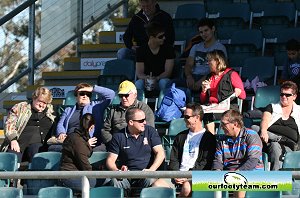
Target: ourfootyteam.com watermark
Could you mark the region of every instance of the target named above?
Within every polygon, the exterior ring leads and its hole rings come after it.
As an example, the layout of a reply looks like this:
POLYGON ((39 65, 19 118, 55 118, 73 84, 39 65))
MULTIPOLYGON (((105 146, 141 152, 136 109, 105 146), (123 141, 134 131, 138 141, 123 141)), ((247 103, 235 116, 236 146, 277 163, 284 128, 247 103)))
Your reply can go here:
POLYGON ((278 189, 278 185, 258 185, 252 184, 254 185, 247 184, 249 185, 237 184, 229 184, 231 185, 223 184, 224 183, 216 185, 212 184, 213 185, 208 185, 208 188, 212 190, 231 190, 235 191, 246 190, 274 190, 278 189))

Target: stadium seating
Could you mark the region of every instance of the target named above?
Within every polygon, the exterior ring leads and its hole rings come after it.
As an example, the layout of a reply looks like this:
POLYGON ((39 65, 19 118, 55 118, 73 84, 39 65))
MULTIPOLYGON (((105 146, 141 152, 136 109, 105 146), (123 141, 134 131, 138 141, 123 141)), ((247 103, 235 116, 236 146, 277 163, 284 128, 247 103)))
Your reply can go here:
POLYGON ((102 187, 92 188, 90 191, 90 198, 107 197, 119 198, 123 198, 124 196, 124 192, 123 188, 118 188, 110 186, 106 186, 102 187))
MULTIPOLYGON (((17 171, 18 167, 17 162, 18 164, 18 159, 16 154, 12 153, 6 153, 2 152, 1 154, 0 152, 0 171, 17 171)), ((9 186, 10 182, 10 180, 8 179, 1 179, 0 182, 0 187, 5 187, 9 186)))
MULTIPOLYGON (((202 197, 209 198, 213 198, 215 197, 215 193, 217 192, 211 191, 193 191, 192 194, 192 198, 197 198, 202 197)), ((222 198, 228 198, 229 196, 229 195, 228 191, 222 191, 222 198)))
POLYGON ((246 197, 247 198, 261 198, 259 197, 264 198, 280 198, 282 197, 282 193, 279 191, 248 191, 247 190, 245 198, 246 197))
POLYGON ((38 198, 69 198, 73 198, 73 193, 71 189, 70 188, 62 187, 49 187, 45 188, 41 188, 38 193, 38 198))
POLYGON ((198 20, 202 18, 206 17, 206 13, 204 5, 202 4, 194 3, 196 4, 184 4, 177 6, 177 9, 175 15, 175 19, 198 19, 198 20))
POLYGON ((171 151, 173 143, 175 137, 178 133, 188 129, 187 128, 185 122, 183 118, 179 118, 179 119, 172 120, 170 123, 167 134, 162 137, 162 144, 165 150, 166 154, 166 162, 169 162, 170 158, 171 151))
MULTIPOLYGON (((35 154, 30 165, 29 166, 29 170, 32 171, 48 171, 50 170, 57 171, 60 169, 61 157, 61 153, 59 152, 41 152, 43 153, 39 153, 35 154)), ((47 187, 49 187, 57 185, 57 180, 55 179, 47 179, 49 180, 43 179, 37 179, 31 180, 33 179, 27 179, 29 180, 25 180, 25 181, 27 188, 27 194, 31 195, 35 195, 39 193, 39 189, 47 187)))
POLYGON ((114 59, 116 60, 111 60, 106 62, 105 65, 102 75, 124 75, 128 78, 126 79, 132 81, 135 80, 135 64, 132 60, 122 59, 114 59))
POLYGON ((153 198, 153 196, 157 197, 170 198, 176 198, 176 194, 175 189, 171 188, 161 187, 151 187, 149 188, 143 188, 140 195, 140 198, 153 198))
POLYGON ((263 45, 264 41, 263 39, 262 32, 259 30, 250 29, 248 30, 242 30, 234 32, 231 38, 231 43, 227 45, 226 45, 229 62, 230 67, 243 67, 243 64, 246 59, 250 57, 253 57, 261 55, 264 53, 263 45))
POLYGON ((92 166, 94 171, 95 170, 104 170, 105 168, 106 163, 106 159, 108 155, 108 152, 103 152, 99 151, 97 152, 93 152, 91 157, 89 158, 89 162, 92 166))
POLYGON ((275 68, 274 59, 273 57, 250 57, 252 58, 247 58, 244 62, 242 70, 242 76, 241 74, 242 79, 252 81, 257 75, 259 79, 259 82, 263 82, 269 85, 275 85, 276 83, 276 72, 275 68))
POLYGON ((4 198, 23 198, 23 193, 22 189, 20 189, 13 187, 0 187, 0 196, 4 198))

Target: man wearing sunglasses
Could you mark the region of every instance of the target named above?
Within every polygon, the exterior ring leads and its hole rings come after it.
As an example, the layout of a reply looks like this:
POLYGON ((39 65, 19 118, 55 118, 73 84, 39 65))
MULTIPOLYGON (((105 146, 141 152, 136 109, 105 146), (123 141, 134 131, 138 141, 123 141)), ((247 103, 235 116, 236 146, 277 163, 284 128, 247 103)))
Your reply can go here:
MULTIPOLYGON (((158 132, 152 127, 146 124, 146 115, 141 109, 135 107, 127 109, 125 116, 127 127, 114 134, 108 150, 109 154, 106 163, 108 169, 112 171, 126 171, 130 170, 135 171, 156 171, 164 161, 165 155, 158 132), (116 161, 119 158, 120 167, 117 166, 116 161)), ((127 192, 133 187, 141 187, 143 188, 152 186, 153 187, 170 187, 164 179, 158 179, 149 178, 145 179, 121 179, 123 180, 112 179, 114 187, 124 188, 127 192)))
POLYGON ((119 86, 118 94, 121 101, 119 105, 110 106, 107 110, 107 115, 105 119, 103 128, 101 131, 102 140, 108 147, 108 145, 112 138, 112 135, 127 126, 127 124, 125 120, 125 113, 128 108, 132 107, 136 107, 142 110, 146 115, 146 121, 147 125, 154 127, 154 116, 153 112, 149 106, 145 103, 137 100, 137 90, 135 86, 132 82, 126 80, 122 82, 119 86))
MULTIPOLYGON (((262 159, 262 142, 259 136, 256 131, 250 129, 244 128, 243 118, 239 111, 231 109, 226 111, 222 114, 221 121, 221 126, 224 131, 225 135, 218 138, 217 147, 214 160, 212 169, 215 170, 242 171, 247 171, 264 170, 264 165, 262 159)), ((245 197, 245 191, 235 191, 233 197, 245 197)))
MULTIPOLYGON (((79 128, 82 115, 89 113, 93 114, 94 118, 96 121, 95 128, 90 133, 90 138, 89 142, 91 146, 100 145, 102 141, 100 135, 101 129, 103 126, 104 115, 104 111, 112 101, 115 95, 114 91, 110 89, 96 85, 92 86, 86 83, 80 83, 75 87, 74 94, 76 98, 77 103, 71 107, 67 107, 62 114, 59 121, 57 125, 57 138, 63 141, 66 138, 67 134, 72 133, 75 128, 79 128), (98 94, 98 99, 92 102, 92 92, 98 94)), ((57 149, 59 150, 62 148, 60 147, 57 149)))
MULTIPOLYGON (((194 103, 189 103, 186 107, 184 114, 184 118, 186 125, 188 129, 180 133, 175 137, 171 152, 169 169, 172 170, 188 171, 191 170, 211 170, 215 152, 216 150, 216 140, 213 134, 202 127, 202 121, 204 113, 202 108, 200 104, 194 103)), ((191 180, 184 178, 175 178, 173 182, 178 186, 181 186, 181 191, 179 197, 185 197, 190 196, 192 191, 191 186, 191 180)))
POLYGON ((175 54, 174 50, 172 46, 164 43, 165 39, 165 32, 164 27, 160 24, 156 22, 152 22, 147 25, 146 28, 147 35, 150 37, 147 44, 137 49, 136 66, 136 74, 138 78, 135 84, 138 89, 144 90, 146 82, 150 79, 154 80, 152 87, 146 89, 149 91, 159 88, 159 90, 164 90, 169 83, 173 71, 175 54))
POLYGON ((267 106, 263 114, 261 123, 260 127, 256 126, 252 126, 253 129, 259 132, 261 138, 265 145, 266 150, 270 158, 271 165, 270 170, 278 170, 282 167, 283 157, 286 152, 299 150, 299 144, 300 140, 299 136, 300 118, 300 106, 295 103, 297 96, 298 88, 295 82, 289 81, 285 81, 281 86, 280 99, 280 103, 273 103, 267 106))
POLYGON ((159 5, 157 4, 157 0, 139 0, 139 4, 141 9, 137 14, 133 16, 124 34, 123 38, 126 48, 122 48, 118 51, 117 55, 118 59, 130 59, 135 61, 136 57, 136 49, 141 46, 146 45, 148 41, 148 37, 146 33, 145 27, 148 23, 153 22, 157 22, 161 23, 164 28, 165 26, 166 42, 170 45, 174 45, 175 35, 172 18, 168 13, 160 9, 159 5))

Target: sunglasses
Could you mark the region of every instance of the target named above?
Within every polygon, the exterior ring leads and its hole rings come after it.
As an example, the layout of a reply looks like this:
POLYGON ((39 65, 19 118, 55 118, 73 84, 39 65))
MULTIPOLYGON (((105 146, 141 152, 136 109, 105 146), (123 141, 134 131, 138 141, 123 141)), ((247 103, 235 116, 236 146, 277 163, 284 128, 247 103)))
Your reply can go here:
POLYGON ((81 96, 85 96, 85 95, 89 97, 93 96, 92 95, 92 93, 90 92, 85 91, 82 91, 78 92, 78 95, 81 96))
POLYGON ((138 120, 131 120, 139 123, 144 123, 146 120, 146 118, 138 120))
POLYGON ((187 120, 190 119, 192 117, 196 116, 194 115, 191 116, 187 115, 182 116, 185 117, 183 118, 187 120))
POLYGON ((129 97, 130 94, 119 94, 117 95, 121 98, 125 97, 125 98, 129 97))
POLYGON ((163 34, 159 36, 156 37, 159 39, 163 39, 165 36, 165 34, 163 34))
POLYGON ((289 97, 294 95, 295 94, 287 93, 280 93, 280 96, 283 97, 284 96, 289 97))

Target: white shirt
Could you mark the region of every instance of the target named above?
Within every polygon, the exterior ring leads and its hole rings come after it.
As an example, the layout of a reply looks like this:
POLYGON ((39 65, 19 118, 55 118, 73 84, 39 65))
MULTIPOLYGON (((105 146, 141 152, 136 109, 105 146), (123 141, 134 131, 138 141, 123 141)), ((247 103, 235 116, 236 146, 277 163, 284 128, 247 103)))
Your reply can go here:
POLYGON ((186 139, 184 144, 183 151, 182 159, 179 171, 187 171, 192 168, 193 168, 196 161, 198 157, 199 151, 199 146, 202 138, 205 131, 205 129, 201 129, 203 130, 197 132, 193 132, 189 131, 189 132, 186 139))

